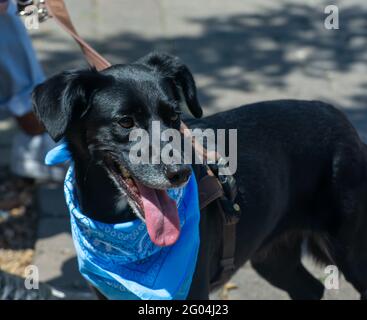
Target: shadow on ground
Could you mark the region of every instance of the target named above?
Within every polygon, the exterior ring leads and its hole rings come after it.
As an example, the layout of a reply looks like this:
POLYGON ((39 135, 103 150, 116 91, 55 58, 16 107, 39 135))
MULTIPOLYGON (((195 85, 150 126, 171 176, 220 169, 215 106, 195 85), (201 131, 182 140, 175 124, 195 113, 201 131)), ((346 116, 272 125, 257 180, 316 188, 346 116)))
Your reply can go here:
MULTIPOLYGON (((201 19, 197 18, 189 19, 188 23, 200 26, 202 33, 194 36, 163 37, 147 38, 140 34, 124 33, 109 37, 100 42, 88 39, 93 46, 113 63, 124 63, 133 61, 151 51, 163 49, 180 56, 190 67, 196 76, 203 76, 208 79, 207 84, 200 88, 201 99, 204 105, 210 104, 214 98, 206 89, 211 88, 239 90, 246 92, 251 91, 256 82, 261 82, 264 86, 282 89, 286 85, 285 76, 296 71, 315 78, 325 77, 324 72, 330 70, 346 72, 351 70, 356 63, 367 62, 366 48, 367 44, 367 9, 357 5, 345 7, 340 10, 340 20, 342 24, 340 30, 326 30, 323 25, 324 17, 322 6, 310 6, 302 4, 286 3, 274 9, 264 9, 262 13, 215 16, 201 19), (256 78, 247 74, 256 73, 256 78)), ((80 59, 80 52, 63 52, 46 54, 43 64, 48 74, 74 67, 80 59)), ((35 39, 47 41, 51 46, 53 42, 65 41, 42 33, 34 35, 35 39)))

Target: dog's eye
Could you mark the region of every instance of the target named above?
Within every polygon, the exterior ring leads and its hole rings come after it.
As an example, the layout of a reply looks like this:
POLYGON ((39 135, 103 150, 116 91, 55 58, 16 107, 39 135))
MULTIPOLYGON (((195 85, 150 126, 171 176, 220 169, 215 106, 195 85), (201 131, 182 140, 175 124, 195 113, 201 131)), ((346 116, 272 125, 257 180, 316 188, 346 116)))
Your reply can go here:
POLYGON ((132 128, 134 126, 134 122, 133 118, 126 116, 122 118, 118 121, 119 125, 123 127, 124 128, 132 128))

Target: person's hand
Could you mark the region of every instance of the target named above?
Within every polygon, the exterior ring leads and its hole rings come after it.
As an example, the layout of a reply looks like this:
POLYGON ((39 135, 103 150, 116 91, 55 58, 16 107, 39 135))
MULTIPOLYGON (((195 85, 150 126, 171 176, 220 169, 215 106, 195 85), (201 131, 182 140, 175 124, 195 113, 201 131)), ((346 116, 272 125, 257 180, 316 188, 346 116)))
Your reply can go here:
POLYGON ((29 135, 33 135, 32 136, 41 134, 45 132, 45 128, 44 127, 38 120, 33 112, 31 112, 19 117, 15 117, 17 121, 17 122, 23 131, 29 135))

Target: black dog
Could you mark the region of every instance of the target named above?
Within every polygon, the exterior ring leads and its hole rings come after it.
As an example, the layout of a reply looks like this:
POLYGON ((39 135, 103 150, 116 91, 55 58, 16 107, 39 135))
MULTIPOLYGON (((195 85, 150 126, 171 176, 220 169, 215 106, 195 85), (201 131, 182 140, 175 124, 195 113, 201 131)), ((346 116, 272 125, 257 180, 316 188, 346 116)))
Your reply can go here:
MULTIPOLYGON (((238 200, 243 212, 237 230, 235 264, 238 269, 249 259, 256 270, 272 284, 284 290, 294 299, 321 299, 325 287, 301 265, 301 246, 306 239, 309 250, 319 261, 337 266, 364 298, 367 292, 367 149, 354 128, 342 113, 330 105, 316 101, 283 100, 256 103, 191 122, 191 127, 238 129, 238 168, 235 175, 240 191, 238 200)), ((101 72, 86 70, 62 73, 53 77, 37 87, 34 93, 34 110, 55 142, 64 136, 70 147, 74 161, 79 199, 84 213, 95 219, 109 223, 126 221, 144 216, 141 201, 132 181, 159 192, 163 189, 184 185, 190 174, 190 167, 186 165, 137 165, 130 163, 128 154, 131 147, 128 137, 131 128, 141 127, 149 131, 151 121, 160 120, 162 129, 179 128, 182 95, 190 111, 198 118, 202 112, 196 96, 195 83, 187 67, 176 58, 165 54, 151 54, 132 64, 116 65, 101 72)), ((222 243, 222 218, 210 213, 210 207, 201 214, 199 256, 189 295, 191 299, 206 299, 209 295, 210 282, 217 275, 222 243)), ((156 243, 165 244, 172 242, 172 234, 157 236, 153 230, 150 235, 156 243)), ((147 224, 155 224, 146 217, 147 224)))

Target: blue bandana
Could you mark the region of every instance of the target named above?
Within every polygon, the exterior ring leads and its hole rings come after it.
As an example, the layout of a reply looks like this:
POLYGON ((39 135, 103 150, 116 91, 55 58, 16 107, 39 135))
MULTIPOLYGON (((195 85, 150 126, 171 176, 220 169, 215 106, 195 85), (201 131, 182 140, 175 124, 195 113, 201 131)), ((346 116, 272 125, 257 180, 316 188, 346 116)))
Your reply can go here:
MULTIPOLYGON (((167 190, 168 195, 177 202, 181 230, 179 238, 173 246, 161 247, 157 246, 150 240, 145 223, 138 219, 126 223, 110 224, 102 223, 87 217, 81 212, 75 190, 74 166, 71 165, 65 178, 64 189, 66 200, 71 218, 72 235, 78 258, 79 268, 81 274, 109 299, 186 299, 195 269, 199 245, 199 225, 200 215, 196 180, 193 173, 185 187, 167 190)), ((45 162, 50 165, 59 163, 72 159, 65 143, 63 143, 50 151, 47 155, 45 162)))

